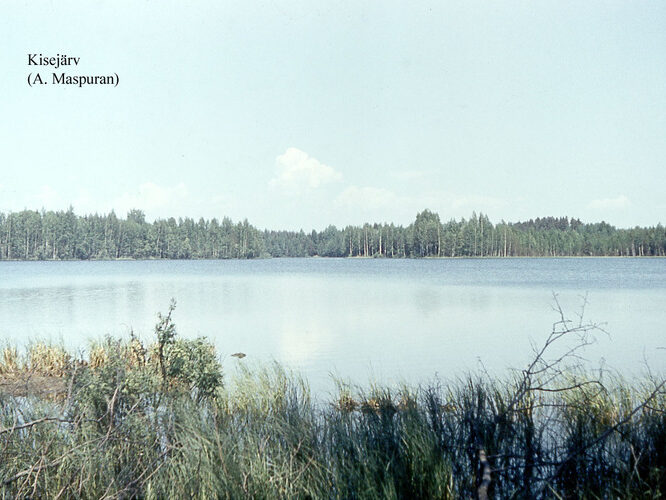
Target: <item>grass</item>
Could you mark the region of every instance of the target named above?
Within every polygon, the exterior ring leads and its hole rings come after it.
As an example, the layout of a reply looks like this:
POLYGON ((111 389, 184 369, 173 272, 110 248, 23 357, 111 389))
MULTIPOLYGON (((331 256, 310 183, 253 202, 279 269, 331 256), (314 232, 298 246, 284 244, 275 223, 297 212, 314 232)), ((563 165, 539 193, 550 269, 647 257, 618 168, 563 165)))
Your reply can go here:
MULTIPOLYGON (((57 346, 34 344, 23 353, 7 346, 0 361, 0 496, 4 498, 350 498, 439 498, 484 497, 481 486, 486 456, 490 475, 488 494, 490 498, 657 498, 666 494, 666 395, 663 382, 653 376, 630 383, 617 376, 594 376, 574 366, 566 368, 560 359, 549 362, 543 352, 529 368, 500 379, 482 373, 419 387, 384 387, 356 388, 339 382, 337 392, 328 402, 312 398, 306 381, 277 364, 251 367, 240 361, 236 369, 222 378, 222 368, 211 345, 203 339, 178 339, 169 314, 158 322, 155 345, 145 345, 137 339, 107 339, 92 346, 86 359, 76 358, 57 346), (9 382, 33 377, 54 385, 52 393, 18 390, 9 382)), ((567 335, 584 331, 566 326, 567 335)))

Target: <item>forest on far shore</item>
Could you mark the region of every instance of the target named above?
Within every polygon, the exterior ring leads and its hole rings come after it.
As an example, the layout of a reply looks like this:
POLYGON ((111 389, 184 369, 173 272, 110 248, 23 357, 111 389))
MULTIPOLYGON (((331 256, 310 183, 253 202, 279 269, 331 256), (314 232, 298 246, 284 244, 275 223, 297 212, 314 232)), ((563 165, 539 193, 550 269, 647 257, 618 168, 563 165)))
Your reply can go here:
POLYGON ((112 211, 108 214, 77 215, 71 207, 66 211, 24 210, 20 212, 0 213, 0 260, 144 259, 218 259, 280 257, 386 257, 391 258, 460 257, 583 256, 666 256, 666 228, 660 224, 645 228, 619 229, 605 222, 585 223, 576 218, 560 217, 546 217, 512 223, 503 221, 493 224, 486 215, 473 213, 469 219, 442 221, 437 213, 425 210, 417 214, 414 222, 405 227, 391 223, 377 223, 339 228, 332 225, 321 231, 258 230, 246 220, 234 223, 230 218, 215 219, 169 218, 147 222, 142 210, 132 209, 123 220, 112 211))

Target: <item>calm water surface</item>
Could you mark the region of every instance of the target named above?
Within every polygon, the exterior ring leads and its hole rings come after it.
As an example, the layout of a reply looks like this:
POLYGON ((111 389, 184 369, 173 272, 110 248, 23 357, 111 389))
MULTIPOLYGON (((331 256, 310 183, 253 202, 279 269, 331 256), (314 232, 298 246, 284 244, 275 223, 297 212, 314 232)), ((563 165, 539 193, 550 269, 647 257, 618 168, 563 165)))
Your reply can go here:
POLYGON ((185 337, 206 336, 214 341, 227 365, 276 359, 303 373, 318 391, 333 387, 330 373, 363 385, 371 380, 416 382, 431 379, 436 373, 445 379, 483 366, 492 372, 522 366, 530 357, 530 341, 542 342, 559 316, 553 311, 555 292, 569 317, 575 318, 587 293, 586 320, 603 324, 609 335, 597 334, 597 342, 585 351, 586 358, 597 367, 601 361, 625 373, 640 374, 645 358, 654 370, 666 367, 666 304, 666 259, 471 259, 451 260, 319 259, 315 258, 243 261, 0 262, 0 338, 20 345, 37 338, 63 342, 68 348, 85 350, 90 339, 98 339, 105 334, 124 335, 131 330, 149 340, 158 311, 166 311, 171 297, 178 301, 174 317, 179 333, 185 337), (228 357, 237 350, 249 355, 241 361, 228 357))

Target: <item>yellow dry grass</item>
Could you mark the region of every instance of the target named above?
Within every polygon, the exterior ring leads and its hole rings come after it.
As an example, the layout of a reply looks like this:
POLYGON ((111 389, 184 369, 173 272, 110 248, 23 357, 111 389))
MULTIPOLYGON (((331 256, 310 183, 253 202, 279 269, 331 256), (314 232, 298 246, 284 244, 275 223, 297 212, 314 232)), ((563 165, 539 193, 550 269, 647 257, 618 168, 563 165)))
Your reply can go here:
POLYGON ((20 360, 17 349, 14 347, 5 347, 2 352, 2 358, 0 361, 0 375, 6 375, 16 373, 20 368, 20 360))
POLYGON ((109 360, 109 356, 104 347, 100 345, 95 345, 91 350, 89 356, 89 368, 95 369, 103 367, 109 360))
POLYGON ((62 377, 68 373, 71 362, 71 356, 62 347, 58 346, 49 345, 42 343, 37 343, 30 346, 28 352, 28 369, 32 372, 40 375, 49 376, 62 377))

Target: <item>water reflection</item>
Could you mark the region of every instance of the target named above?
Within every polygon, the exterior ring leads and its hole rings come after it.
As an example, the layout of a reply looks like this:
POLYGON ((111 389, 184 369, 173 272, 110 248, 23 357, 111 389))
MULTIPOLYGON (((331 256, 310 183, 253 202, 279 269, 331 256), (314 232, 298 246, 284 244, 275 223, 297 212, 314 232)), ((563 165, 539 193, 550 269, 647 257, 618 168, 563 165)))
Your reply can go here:
POLYGON ((582 303, 581 295, 589 291, 586 315, 591 321, 606 322, 613 341, 601 341, 587 353, 592 362, 606 357, 610 365, 638 371, 645 352, 663 364, 664 351, 655 351, 662 341, 666 310, 663 306, 666 283, 666 268, 661 260, 559 259, 422 261, 294 260, 245 262, 134 262, 0 263, 0 338, 22 343, 35 338, 60 339, 73 350, 105 334, 126 334, 130 329, 150 339, 158 310, 165 312, 172 297, 178 302, 174 317, 180 334, 190 337, 203 335, 213 339, 223 357, 242 351, 250 361, 276 359, 305 372, 314 384, 326 385, 330 372, 362 382, 373 375, 386 380, 423 380, 437 373, 449 375, 477 367, 479 357, 490 371, 524 364, 531 355, 529 339, 543 340, 556 320, 551 291, 560 291, 560 302, 572 316, 582 303))

